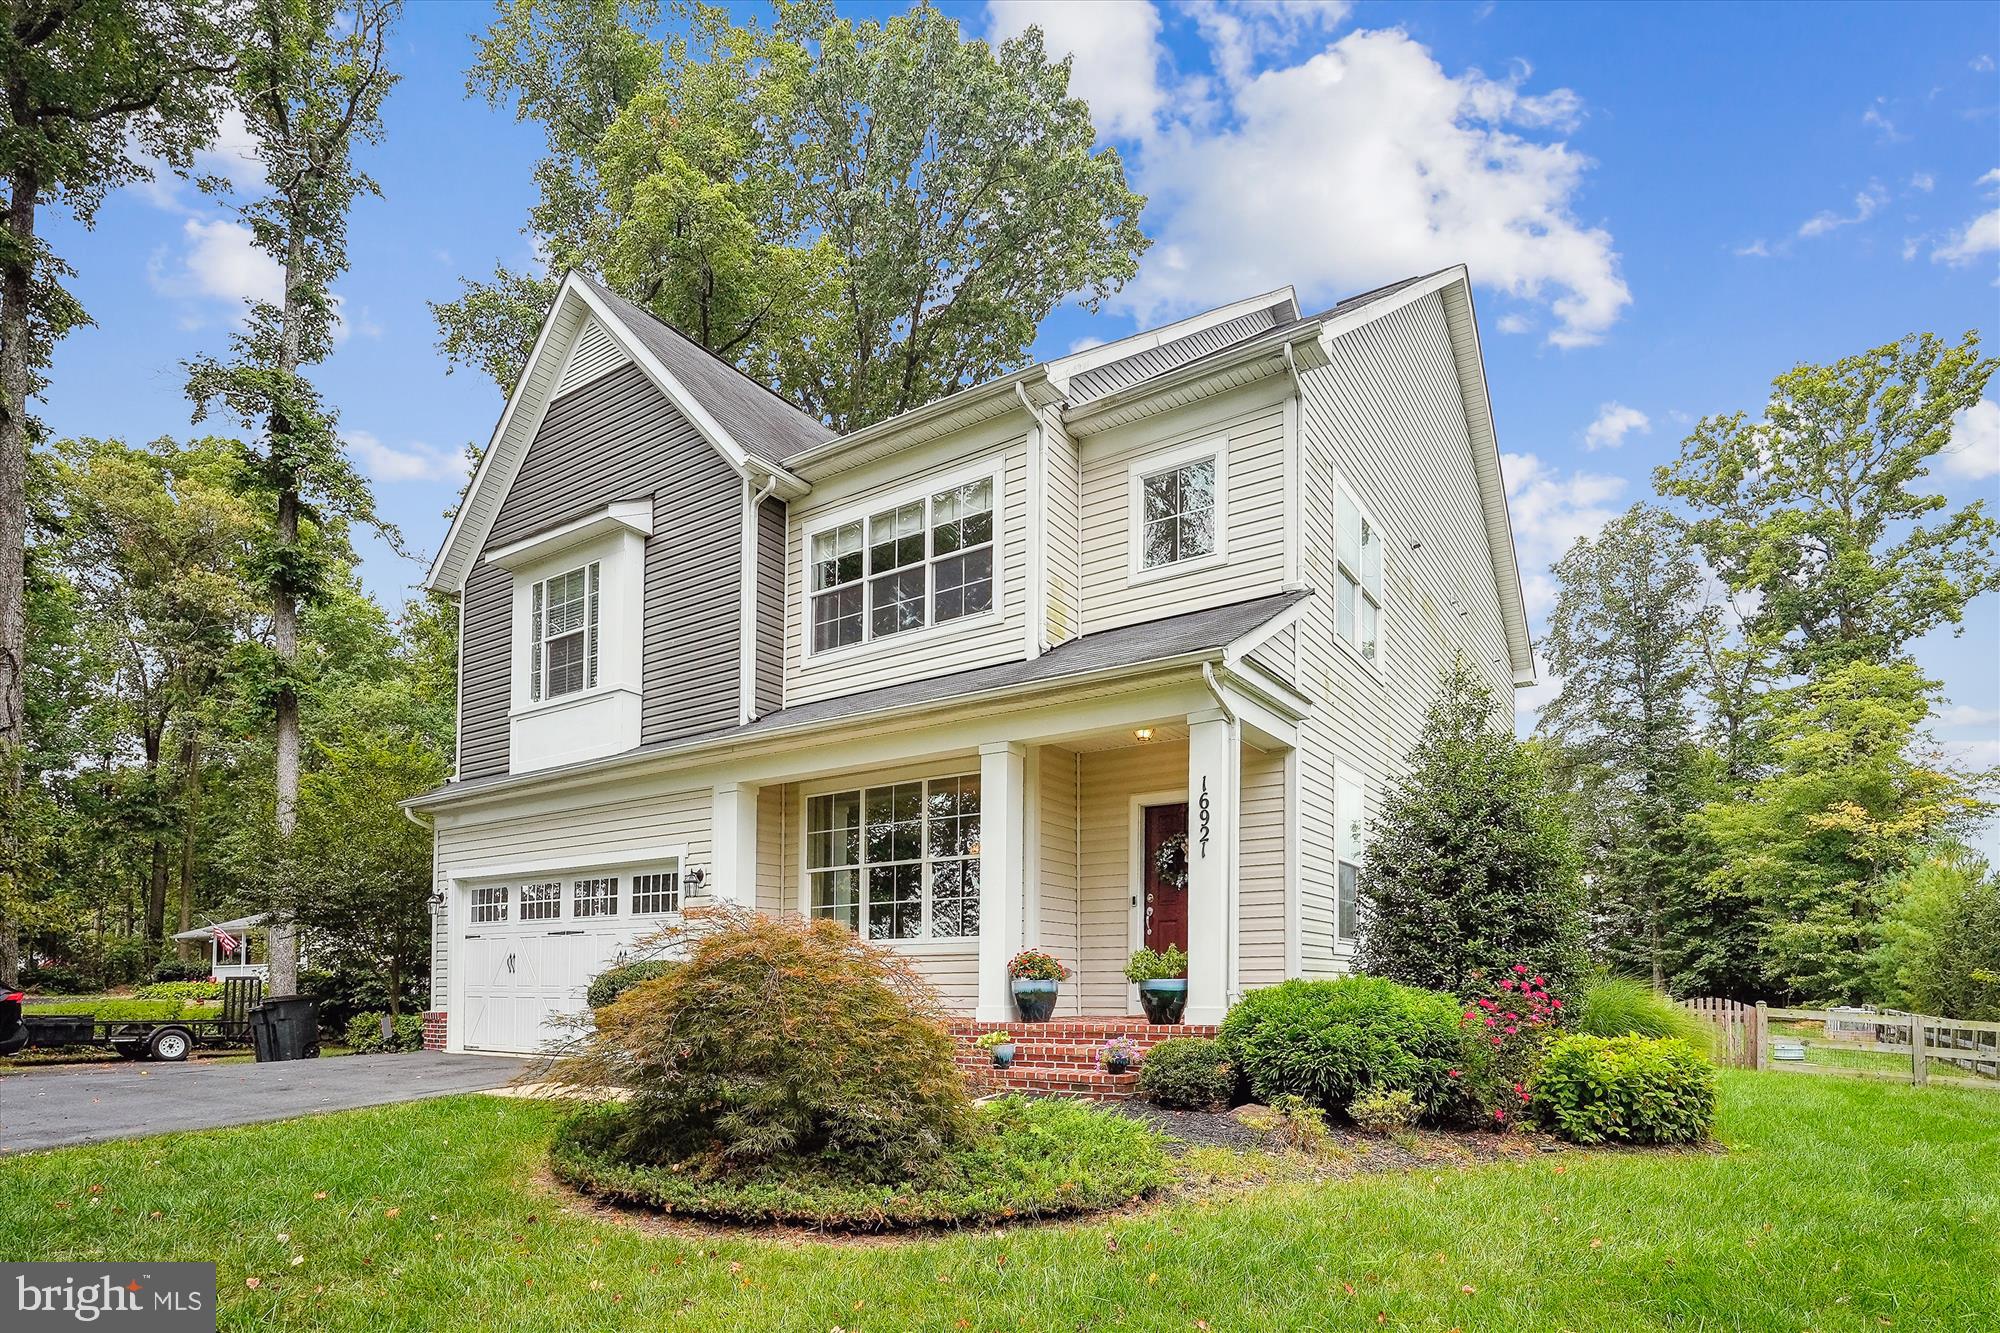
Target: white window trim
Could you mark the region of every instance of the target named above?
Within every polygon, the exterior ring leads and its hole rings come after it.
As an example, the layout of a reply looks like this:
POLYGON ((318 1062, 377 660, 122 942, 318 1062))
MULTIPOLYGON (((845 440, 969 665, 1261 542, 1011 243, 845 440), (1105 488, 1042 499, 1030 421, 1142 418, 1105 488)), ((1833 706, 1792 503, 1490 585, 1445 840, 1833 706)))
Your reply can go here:
MULTIPOLYGON (((867 789, 913 782, 931 782, 981 777, 977 766, 968 770, 920 774, 854 775, 799 785, 794 825, 798 829, 796 854, 800 880, 795 884, 799 914, 812 920, 812 868, 809 864, 810 831, 808 817, 810 798, 844 791, 861 791, 864 801, 867 789)), ((861 863, 861 917, 857 937, 867 942, 888 946, 900 952, 929 953, 977 953, 981 933, 942 937, 891 938, 869 941, 866 932, 866 862, 861 863)), ((929 859, 924 857, 924 920, 929 922, 931 897, 929 859)), ((982 787, 981 834, 984 838, 985 794, 982 787)), ((968 859, 976 863, 981 859, 975 856, 968 859)))
POLYGON ((643 593, 645 556, 643 538, 622 527, 585 544, 565 546, 535 562, 512 565, 512 654, 509 721, 583 707, 613 694, 639 695, 642 688, 643 593), (532 590, 536 583, 594 563, 600 567, 597 683, 582 690, 536 700, 531 695, 532 590))
POLYGON ((938 474, 932 478, 869 494, 822 516, 814 516, 803 528, 800 564, 801 641, 806 662, 829 662, 882 650, 884 645, 919 643, 993 626, 1003 620, 1005 587, 1004 567, 1006 499, 1004 492, 1005 455, 983 459, 974 465, 938 474), (929 512, 926 508, 925 609, 926 625, 881 637, 874 636, 867 588, 871 577, 866 570, 868 516, 982 480, 990 484, 994 512, 993 553, 993 602, 989 610, 943 622, 928 619, 934 613, 931 568, 938 558, 929 554, 929 512), (813 643, 812 549, 816 536, 858 520, 862 525, 863 638, 857 642, 819 650, 813 643))
POLYGON ((558 562, 565 553, 585 545, 601 545, 603 538, 627 532, 642 538, 651 537, 653 529, 652 500, 647 499, 618 502, 493 550, 485 555, 484 561, 518 573, 526 568, 558 562))
POLYGON ((1127 476, 1127 584, 1141 584, 1211 569, 1227 562, 1228 532, 1228 468, 1229 438, 1222 434, 1169 450, 1146 454, 1129 462, 1127 476), (1215 547, 1211 554, 1152 567, 1144 566, 1143 486, 1145 479, 1205 458, 1213 458, 1215 471, 1215 547))
POLYGON ((1389 542, 1385 530, 1371 511, 1343 481, 1336 479, 1334 483, 1332 573, 1336 584, 1330 591, 1333 637, 1337 645, 1356 661, 1381 676, 1385 676, 1389 542), (1342 496, 1352 504, 1356 512, 1375 534, 1381 549, 1382 575, 1382 595, 1376 602, 1377 614, 1375 652, 1372 658, 1364 654, 1357 643, 1350 643, 1342 633, 1339 621, 1339 581, 1347 574, 1353 574, 1357 598, 1366 595, 1359 571, 1348 571, 1341 558, 1339 526, 1342 496))

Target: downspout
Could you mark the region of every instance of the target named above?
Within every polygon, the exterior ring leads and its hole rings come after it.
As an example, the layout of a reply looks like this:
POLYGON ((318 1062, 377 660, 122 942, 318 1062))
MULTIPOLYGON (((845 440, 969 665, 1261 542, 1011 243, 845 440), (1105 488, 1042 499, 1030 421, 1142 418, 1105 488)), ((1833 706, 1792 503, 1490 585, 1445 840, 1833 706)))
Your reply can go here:
POLYGON ((1304 492, 1303 407, 1303 385, 1292 342, 1283 343, 1284 358, 1292 385, 1292 393, 1286 405, 1287 425, 1285 446, 1286 498, 1288 512, 1286 538, 1286 588, 1304 587, 1303 553, 1305 521, 1303 499, 1304 492))
POLYGON ((1230 756, 1232 799, 1235 811, 1226 867, 1227 899, 1225 953, 1225 999, 1231 1007, 1240 997, 1239 966, 1238 962, 1240 901, 1238 878, 1238 851, 1241 841, 1240 725, 1238 715, 1230 706, 1221 689, 1210 662, 1202 661, 1201 668, 1203 682, 1218 708, 1228 720, 1235 747, 1230 756))
POLYGON ((1024 659, 1033 660, 1047 650, 1046 560, 1046 434, 1041 416, 1030 399, 1022 382, 1016 381, 1013 387, 1018 400, 1033 422, 1033 435, 1028 457, 1028 494, 1026 506, 1029 530, 1025 544, 1028 564, 1026 583, 1026 609, 1024 635, 1024 659))
POLYGON ((778 484, 777 474, 770 473, 761 489, 751 496, 749 476, 745 478, 744 487, 747 503, 743 518, 740 565, 739 634, 739 725, 748 723, 756 717, 758 578, 759 515, 762 503, 773 494, 778 484))

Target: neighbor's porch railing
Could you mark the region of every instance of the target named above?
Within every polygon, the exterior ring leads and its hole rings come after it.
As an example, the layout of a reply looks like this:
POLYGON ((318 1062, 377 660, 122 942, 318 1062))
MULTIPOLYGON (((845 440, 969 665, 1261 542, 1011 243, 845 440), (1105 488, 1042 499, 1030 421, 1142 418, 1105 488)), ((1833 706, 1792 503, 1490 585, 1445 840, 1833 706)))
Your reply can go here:
POLYGON ((1741 1068, 1947 1084, 2000 1090, 2000 1023, 1891 1012, 1781 1008, 1704 997, 1681 1002, 1711 1025, 1717 1062, 1741 1068), (1986 1077, 1958 1077, 1932 1073, 1933 1065, 1948 1066, 1986 1077))

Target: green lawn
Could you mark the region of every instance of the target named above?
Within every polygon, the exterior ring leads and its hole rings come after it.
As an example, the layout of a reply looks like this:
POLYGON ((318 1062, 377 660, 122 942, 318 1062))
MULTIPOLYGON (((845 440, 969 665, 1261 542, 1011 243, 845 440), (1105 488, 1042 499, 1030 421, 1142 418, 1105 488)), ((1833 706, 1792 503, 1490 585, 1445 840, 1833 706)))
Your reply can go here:
POLYGON ((0 1254, 10 1259, 218 1259, 225 1329, 849 1329, 1376 1329, 1953 1329, 1991 1328, 2000 1288, 2000 1094, 1732 1072, 1723 1081, 1723 1153, 1561 1152, 1509 1164, 1267 1186, 1259 1192, 1085 1223, 871 1245, 650 1236, 566 1214, 532 1183, 552 1113, 543 1104, 478 1096, 0 1160, 0 1254))

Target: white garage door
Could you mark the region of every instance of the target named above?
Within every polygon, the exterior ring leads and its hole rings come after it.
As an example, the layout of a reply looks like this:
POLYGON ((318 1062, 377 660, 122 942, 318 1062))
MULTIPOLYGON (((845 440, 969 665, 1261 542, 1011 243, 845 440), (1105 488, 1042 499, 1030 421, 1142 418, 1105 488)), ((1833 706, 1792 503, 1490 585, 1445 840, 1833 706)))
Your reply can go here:
POLYGON ((541 884, 480 886, 466 889, 459 956, 453 963, 462 969, 463 1046, 468 1050, 501 1053, 533 1053, 576 1033, 558 1020, 586 1010, 585 993, 590 981, 660 926, 666 902, 678 907, 678 866, 670 864, 643 875, 554 880, 541 884), (580 886, 589 886, 584 895, 603 914, 577 916, 580 886), (645 890, 638 903, 655 910, 640 913, 627 895, 635 889, 645 890), (605 885, 614 885, 607 905, 605 885))

